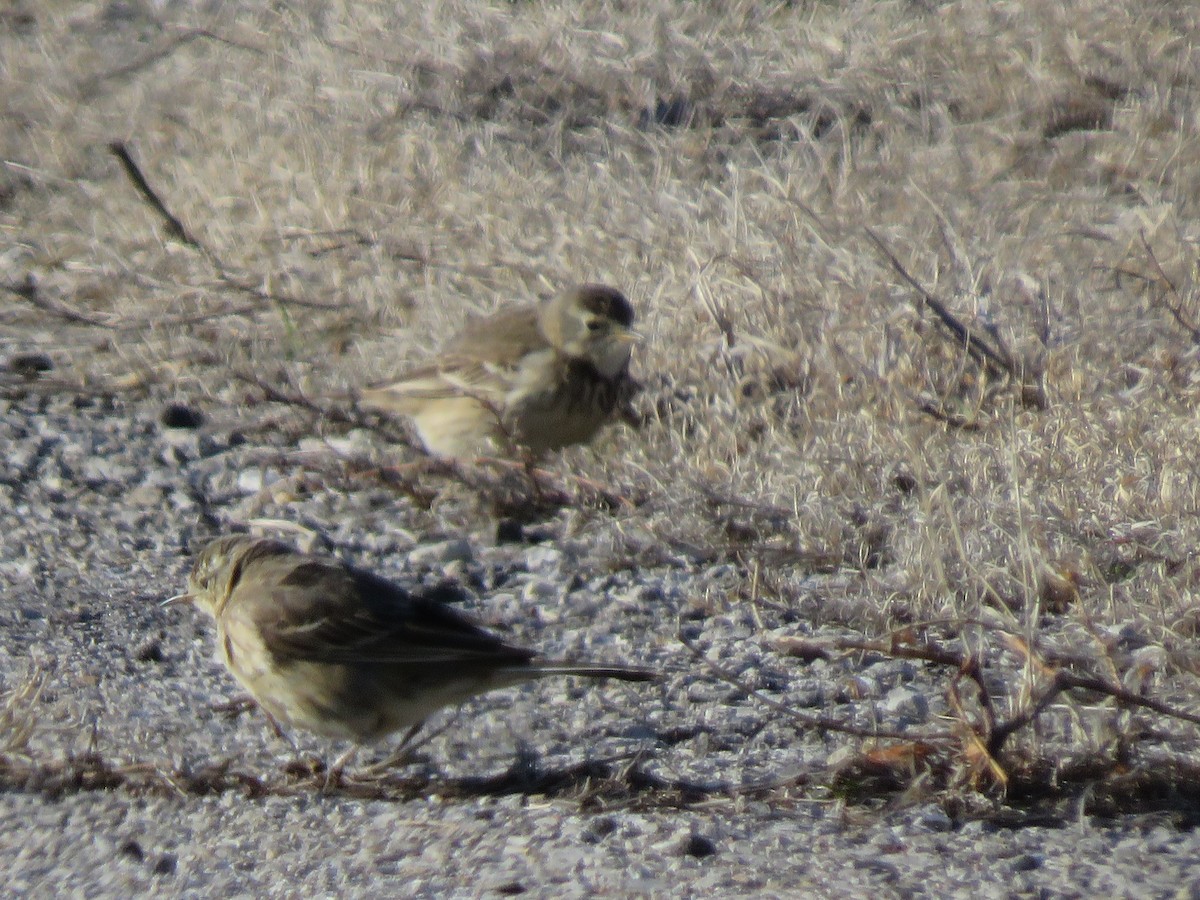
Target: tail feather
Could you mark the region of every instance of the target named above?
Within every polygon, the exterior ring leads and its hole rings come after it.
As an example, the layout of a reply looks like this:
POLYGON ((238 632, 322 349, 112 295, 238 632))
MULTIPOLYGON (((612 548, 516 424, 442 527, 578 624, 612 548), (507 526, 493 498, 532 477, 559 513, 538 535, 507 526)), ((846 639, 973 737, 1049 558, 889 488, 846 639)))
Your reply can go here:
POLYGON ((538 677, 561 676, 572 676, 611 679, 633 682, 652 682, 660 679, 660 674, 654 669, 629 665, 615 664, 608 665, 575 663, 568 661, 555 661, 547 663, 534 663, 531 669, 538 677))

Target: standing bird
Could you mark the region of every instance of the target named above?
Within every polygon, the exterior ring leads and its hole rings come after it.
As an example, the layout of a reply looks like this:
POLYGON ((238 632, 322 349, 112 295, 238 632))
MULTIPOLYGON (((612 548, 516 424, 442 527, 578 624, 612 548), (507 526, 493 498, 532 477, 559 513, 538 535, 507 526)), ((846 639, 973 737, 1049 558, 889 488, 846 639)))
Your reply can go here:
POLYGON ((505 642, 444 602, 458 594, 450 587, 418 594, 374 574, 329 557, 305 554, 280 541, 228 535, 207 544, 195 561, 186 592, 165 602, 191 601, 216 621, 218 656, 274 722, 361 744, 374 742, 401 729, 410 729, 410 738, 426 717, 440 708, 464 702, 477 694, 548 676, 567 675, 645 682, 658 678, 653 670, 629 666, 537 661, 535 652, 505 642))
POLYGON ((426 449, 433 455, 458 458, 475 456, 490 449, 512 450, 513 445, 525 446, 536 454, 591 440, 629 390, 628 369, 632 346, 640 338, 632 328, 634 310, 625 296, 616 289, 595 283, 569 289, 538 305, 503 310, 470 324, 443 348, 435 362, 409 372, 397 382, 363 391, 358 399, 362 407, 409 416, 426 449))

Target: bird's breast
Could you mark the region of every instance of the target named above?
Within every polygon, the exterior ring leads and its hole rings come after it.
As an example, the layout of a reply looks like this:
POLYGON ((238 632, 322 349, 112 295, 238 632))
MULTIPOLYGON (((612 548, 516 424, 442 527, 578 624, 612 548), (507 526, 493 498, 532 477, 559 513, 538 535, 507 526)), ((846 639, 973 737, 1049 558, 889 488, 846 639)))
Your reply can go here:
POLYGON ((535 451, 556 450, 569 445, 589 441, 610 415, 615 407, 619 392, 618 381, 604 378, 589 364, 556 358, 541 361, 535 371, 523 371, 508 399, 506 424, 519 441, 535 451))

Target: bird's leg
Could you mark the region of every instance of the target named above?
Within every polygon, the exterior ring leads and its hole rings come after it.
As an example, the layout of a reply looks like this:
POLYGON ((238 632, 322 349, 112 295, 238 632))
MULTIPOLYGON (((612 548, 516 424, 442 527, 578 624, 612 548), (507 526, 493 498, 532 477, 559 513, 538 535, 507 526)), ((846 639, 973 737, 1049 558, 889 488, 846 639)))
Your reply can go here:
POLYGON ((285 740, 289 745, 293 751, 298 751, 297 746, 293 739, 284 731, 275 717, 265 709, 261 709, 271 727, 276 737, 285 740))
POLYGON ((426 733, 420 741, 413 742, 415 738, 425 724, 424 720, 411 726, 394 752, 385 759, 369 766, 362 770, 364 774, 375 775, 413 760, 415 752, 446 731, 457 721, 461 714, 461 710, 457 710, 447 720, 444 724, 426 733))
MULTIPOLYGON (((361 770, 364 775, 376 775, 403 764, 411 760, 413 751, 420 745, 411 745, 413 740, 424 724, 423 720, 410 727, 395 750, 383 760, 372 764, 361 770)), ((427 743, 429 737, 420 743, 427 743)), ((434 732, 435 735, 441 732, 434 732)))
POLYGON ((614 492, 603 483, 574 473, 556 473, 548 468, 536 466, 537 458, 527 449, 525 456, 519 460, 505 459, 494 457, 479 457, 473 462, 479 466, 488 466, 501 470, 509 470, 521 473, 528 479, 537 501, 561 504, 570 499, 567 495, 567 483, 572 483, 579 488, 592 494, 597 502, 614 507, 633 508, 633 500, 614 492), (564 496, 556 498, 548 493, 546 485, 553 491, 564 496), (557 477, 560 484, 554 483, 557 477))
POLYGON ((357 746, 351 746, 348 750, 338 756, 326 770, 322 791, 323 794, 330 794, 340 783, 345 769, 354 756, 357 750, 357 746))
POLYGON ((545 504, 546 498, 539 474, 550 475, 546 470, 538 470, 537 465, 538 459, 536 454, 528 447, 519 444, 520 462, 525 474, 533 489, 536 501, 540 504, 545 504))
POLYGON ((296 757, 292 760, 284 764, 283 768, 294 773, 306 774, 320 771, 323 764, 321 758, 313 754, 302 753, 300 747, 287 731, 283 729, 279 722, 268 710, 260 706, 259 708, 266 719, 276 737, 286 742, 291 751, 296 757))
POLYGON ((212 704, 213 711, 227 715, 231 718, 253 709, 258 708, 266 719, 276 738, 286 741, 293 752, 299 753, 298 746, 273 715, 248 695, 241 695, 220 703, 212 704))

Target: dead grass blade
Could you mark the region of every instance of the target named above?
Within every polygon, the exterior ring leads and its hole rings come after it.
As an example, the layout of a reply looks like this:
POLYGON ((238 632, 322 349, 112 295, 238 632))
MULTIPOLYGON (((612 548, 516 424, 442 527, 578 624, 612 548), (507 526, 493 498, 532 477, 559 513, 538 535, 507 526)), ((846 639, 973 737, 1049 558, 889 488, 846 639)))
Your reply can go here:
POLYGON ((0 710, 0 748, 6 753, 22 753, 28 750, 30 740, 37 728, 37 704, 49 679, 49 672, 35 662, 32 670, 21 685, 8 694, 0 710))

